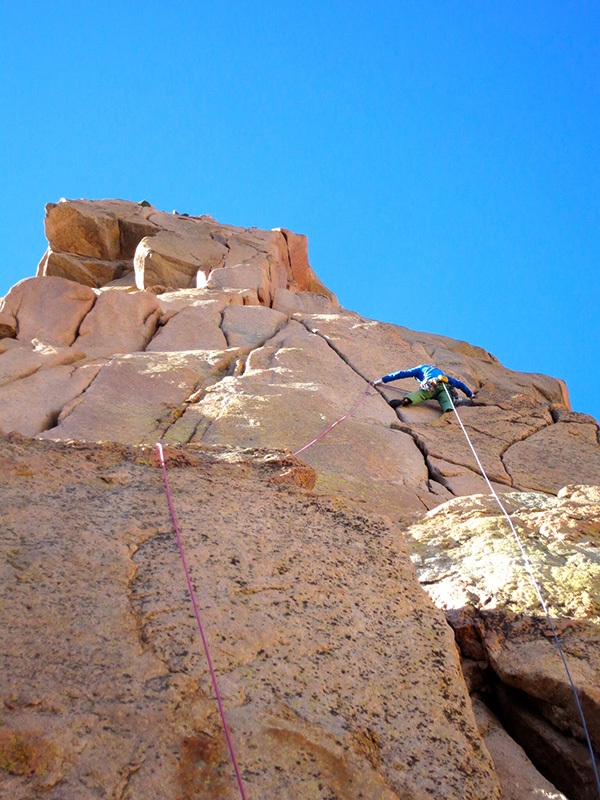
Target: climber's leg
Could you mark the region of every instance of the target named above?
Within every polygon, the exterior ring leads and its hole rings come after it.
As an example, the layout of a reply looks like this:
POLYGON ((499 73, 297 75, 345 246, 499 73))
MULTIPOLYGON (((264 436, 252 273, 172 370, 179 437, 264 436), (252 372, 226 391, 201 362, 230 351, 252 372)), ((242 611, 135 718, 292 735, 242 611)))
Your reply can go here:
POLYGON ((436 390, 435 398, 440 405, 444 413, 452 411, 453 409, 452 403, 443 385, 436 390))
POLYGON ((435 392, 431 390, 420 389, 407 395, 401 399, 394 399, 388 402, 392 408, 404 407, 421 403, 433 397, 435 392))

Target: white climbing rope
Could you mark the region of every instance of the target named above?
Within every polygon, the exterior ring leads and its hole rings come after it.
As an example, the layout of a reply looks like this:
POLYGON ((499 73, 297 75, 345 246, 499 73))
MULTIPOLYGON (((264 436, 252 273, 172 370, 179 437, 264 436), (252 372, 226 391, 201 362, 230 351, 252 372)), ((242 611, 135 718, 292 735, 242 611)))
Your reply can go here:
POLYGON ((576 687, 567 663, 565 655, 556 630, 553 623, 547 606, 540 589, 530 560, 509 514, 492 485, 486 473, 449 392, 446 383, 443 383, 444 389, 464 435, 474 456, 480 471, 498 505, 507 521, 519 548, 525 568, 529 575, 535 591, 550 628, 568 678, 576 703, 590 755, 592 767, 599 798, 600 798, 600 780, 594 752, 584 714, 576 687))

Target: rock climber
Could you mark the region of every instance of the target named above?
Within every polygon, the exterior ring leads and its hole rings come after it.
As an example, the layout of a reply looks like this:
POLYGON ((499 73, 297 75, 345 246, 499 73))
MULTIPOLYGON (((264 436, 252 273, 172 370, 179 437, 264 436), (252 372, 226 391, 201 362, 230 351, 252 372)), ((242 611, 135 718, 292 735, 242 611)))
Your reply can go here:
POLYGON ((452 411, 452 403, 446 391, 446 386, 453 399, 459 399, 454 389, 459 389, 469 398, 473 397, 473 392, 465 383, 447 374, 433 365, 423 364, 406 370, 402 370, 388 374, 373 382, 374 386, 382 383, 386 383, 408 377, 414 377, 420 384, 420 389, 398 400, 390 400, 389 405, 394 408, 418 404, 430 399, 436 399, 444 413, 452 411))

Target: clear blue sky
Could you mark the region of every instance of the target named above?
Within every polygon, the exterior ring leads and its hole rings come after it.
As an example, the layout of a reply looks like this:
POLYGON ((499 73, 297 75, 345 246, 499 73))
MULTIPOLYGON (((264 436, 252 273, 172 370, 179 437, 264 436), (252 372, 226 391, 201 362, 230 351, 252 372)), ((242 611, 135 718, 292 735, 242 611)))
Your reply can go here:
POLYGON ((0 233, 0 296, 20 278, 31 276, 44 249, 43 205, 63 197, 146 199, 163 210, 211 214, 222 222, 267 228, 283 226, 308 235, 312 266, 345 306, 369 317, 468 340, 491 351, 509 368, 548 373, 567 380, 574 409, 600 416, 597 374, 600 345, 600 2, 559 0, 328 0, 128 2, 40 2, 0 0, 0 233))

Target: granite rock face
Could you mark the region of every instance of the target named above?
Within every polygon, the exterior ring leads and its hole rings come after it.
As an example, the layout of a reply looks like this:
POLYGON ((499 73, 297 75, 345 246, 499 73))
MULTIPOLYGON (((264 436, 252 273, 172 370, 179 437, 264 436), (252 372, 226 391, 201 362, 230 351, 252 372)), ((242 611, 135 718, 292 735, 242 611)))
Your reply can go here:
POLYGON ((543 493, 517 492, 503 494, 503 504, 513 520, 528 560, 526 564, 509 525, 491 495, 457 498, 436 508, 405 532, 418 577, 437 606, 445 610, 464 657, 472 688, 492 704, 510 732, 525 746, 541 770, 569 797, 594 798, 597 794, 582 726, 569 681, 530 575, 534 576, 557 632, 578 693, 593 747, 600 753, 600 529, 600 486, 567 486, 554 497, 543 493))
POLYGON ((3 300, 0 309, 0 325, 12 331, 6 338, 16 338, 23 342, 30 342, 35 339, 68 346, 73 344, 81 324, 96 301, 96 296, 92 289, 61 277, 54 277, 44 280, 37 278, 25 279, 14 286, 3 300))
POLYGON ((551 595, 551 607, 599 747, 597 564, 600 456, 597 420, 571 411, 565 384, 548 376, 508 371, 482 347, 361 317, 342 308, 309 266, 307 238, 283 229, 267 231, 218 224, 213 218, 162 213, 146 203, 76 200, 47 206, 46 229, 49 245, 36 277, 19 282, 0 303, 0 444, 2 448, 5 596, 2 612, 19 621, 11 633, 1 695, 10 718, 0 736, 0 798, 62 797, 236 797, 203 665, 179 573, 154 453, 158 440, 167 447, 177 501, 186 519, 193 570, 214 637, 218 667, 252 796, 326 798, 532 798, 538 796, 588 800, 589 768, 563 674, 482 477, 455 414, 443 415, 436 402, 396 410, 393 402, 417 387, 412 379, 370 388, 367 382, 395 369, 431 362, 466 382, 477 394, 456 409, 490 479, 519 520, 551 595), (463 673, 459 670, 453 638, 461 648, 463 673))
POLYGON ((269 305, 277 288, 322 294, 335 304, 335 297, 318 279, 309 265, 307 238, 283 229, 265 231, 221 225, 207 215, 197 217, 161 212, 145 202, 140 204, 119 200, 63 200, 46 205, 45 229, 49 247, 38 268, 38 275, 66 277, 97 289, 121 277, 134 268, 136 288, 168 287, 172 289, 206 286, 208 280, 214 288, 254 289, 261 303, 269 305), (250 272, 255 286, 248 286, 250 272))
MULTIPOLYGON (((187 556, 248 797, 381 799, 501 797, 491 758, 480 739, 449 627, 419 586, 398 532, 388 520, 366 515, 332 499, 318 497, 301 488, 314 482, 312 470, 289 456, 272 452, 191 447, 166 449, 167 467, 187 556)), ((214 701, 207 667, 188 599, 155 451, 113 445, 71 445, 14 438, 0 442, 4 515, 1 568, 2 611, 20 624, 9 626, 3 639, 0 674, 3 726, 0 742, 1 796, 18 800, 42 795, 50 800, 67 797, 233 798, 239 796, 214 701), (22 508, 24 483, 37 498, 37 507, 22 508)))

